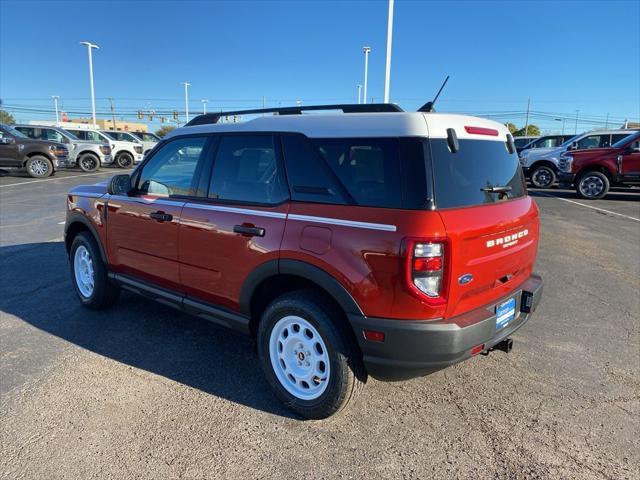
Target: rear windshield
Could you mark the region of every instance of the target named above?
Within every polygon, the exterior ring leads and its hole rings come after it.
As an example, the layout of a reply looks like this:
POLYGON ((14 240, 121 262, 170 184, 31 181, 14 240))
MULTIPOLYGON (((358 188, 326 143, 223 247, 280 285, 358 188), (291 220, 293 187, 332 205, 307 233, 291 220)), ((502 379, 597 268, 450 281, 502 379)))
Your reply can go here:
POLYGON ((446 139, 430 139, 435 205, 437 209, 481 205, 526 196, 526 189, 523 176, 516 153, 509 153, 505 142, 481 140, 459 140, 459 150, 453 154, 449 149, 446 139), (487 191, 493 187, 508 187, 510 191, 503 193, 487 191))

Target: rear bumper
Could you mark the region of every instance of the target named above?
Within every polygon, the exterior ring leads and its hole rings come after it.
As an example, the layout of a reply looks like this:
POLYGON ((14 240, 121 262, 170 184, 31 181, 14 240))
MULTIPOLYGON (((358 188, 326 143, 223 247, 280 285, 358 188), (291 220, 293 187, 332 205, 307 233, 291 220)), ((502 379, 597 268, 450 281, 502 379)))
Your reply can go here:
POLYGON ((454 323, 439 323, 432 321, 413 321, 358 317, 349 317, 362 351, 365 365, 369 374, 375 378, 390 381, 407 379, 426 375, 460 362, 471 357, 471 348, 484 343, 486 350, 494 346, 512 334, 528 321, 541 299, 543 284, 542 278, 534 273, 523 285, 501 301, 516 297, 516 316, 512 321, 500 330, 496 330, 495 304, 463 314, 457 323, 466 325, 465 318, 478 318, 479 314, 483 319, 465 327, 461 327, 454 323), (384 343, 364 339, 363 330, 373 330, 385 333, 384 343))

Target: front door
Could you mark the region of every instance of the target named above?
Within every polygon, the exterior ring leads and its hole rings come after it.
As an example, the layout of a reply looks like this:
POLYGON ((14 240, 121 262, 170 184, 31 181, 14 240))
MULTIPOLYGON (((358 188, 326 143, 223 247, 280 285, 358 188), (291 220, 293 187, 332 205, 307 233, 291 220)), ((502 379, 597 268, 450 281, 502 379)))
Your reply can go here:
POLYGON ((234 310, 239 310, 239 297, 242 286, 248 275, 260 265, 278 258, 283 235, 288 207, 289 193, 275 136, 267 134, 237 135, 220 135, 209 181, 204 186, 201 198, 190 200, 183 208, 179 233, 180 278, 187 296, 234 310))
POLYGON ((640 140, 637 140, 631 144, 626 152, 621 155, 621 173, 623 177, 639 178, 640 174, 640 140))
POLYGON ((153 154, 132 179, 134 189, 129 196, 113 196, 108 200, 107 223, 108 249, 114 272, 128 275, 173 290, 180 290, 178 259, 178 229, 186 196, 191 194, 198 177, 198 169, 204 160, 206 148, 209 138, 205 135, 179 138, 168 142, 153 154))
POLYGON ((15 138, 3 129, 0 129, 0 166, 10 167, 19 165, 18 145, 15 138))

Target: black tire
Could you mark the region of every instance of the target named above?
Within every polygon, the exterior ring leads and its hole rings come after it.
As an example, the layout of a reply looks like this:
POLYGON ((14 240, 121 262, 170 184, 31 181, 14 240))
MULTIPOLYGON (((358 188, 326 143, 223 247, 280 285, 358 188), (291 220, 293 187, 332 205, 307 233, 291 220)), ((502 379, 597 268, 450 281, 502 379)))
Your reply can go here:
POLYGON ((547 165, 541 165, 534 168, 530 174, 530 180, 532 185, 537 188, 542 189, 546 189, 551 187, 555 183, 556 179, 556 174, 555 170, 551 167, 547 165))
POLYGON ((90 309, 99 310, 108 308, 115 304, 119 297, 120 292, 120 288, 109 281, 107 268, 101 257, 99 249, 95 239, 91 233, 87 232, 80 232, 73 240, 70 251, 69 259, 72 282, 75 290, 82 304, 90 309), (82 292, 76 273, 75 265, 76 257, 76 253, 82 247, 87 251, 91 260, 93 269, 93 286, 91 295, 86 295, 82 292))
MULTIPOLYGON (((257 342, 259 358, 267 380, 278 398, 288 407, 303 417, 310 419, 324 419, 341 411, 355 399, 365 384, 367 377, 362 361, 362 357, 352 332, 345 319, 344 314, 335 308, 326 298, 311 290, 302 290, 283 295, 272 302, 264 311, 258 329, 257 342), (279 321, 292 316, 299 317, 310 324, 317 332, 326 347, 326 357, 329 363, 328 379, 324 380, 314 377, 317 386, 322 381, 328 381, 322 394, 313 400, 302 399, 288 391, 279 379, 271 360, 270 351, 271 335, 279 321)), ((283 361, 281 372, 287 372, 283 361)), ((299 357, 293 356, 294 362, 299 357)))
POLYGON ((120 168, 129 168, 133 166, 134 160, 133 156, 127 152, 120 152, 116 157, 115 161, 116 165, 120 168))
POLYGON ((81 170, 85 172, 94 172, 100 169, 100 162, 99 158, 95 155, 91 153, 85 153, 79 157, 77 163, 81 170))
POLYGON ((35 155, 28 159, 25 166, 28 174, 34 178, 44 178, 52 175, 54 170, 52 162, 46 157, 41 155, 35 155))
POLYGON ((608 177, 604 173, 596 171, 589 171, 581 174, 575 183, 575 189, 579 198, 592 200, 604 198, 607 194, 610 188, 610 182, 608 177))

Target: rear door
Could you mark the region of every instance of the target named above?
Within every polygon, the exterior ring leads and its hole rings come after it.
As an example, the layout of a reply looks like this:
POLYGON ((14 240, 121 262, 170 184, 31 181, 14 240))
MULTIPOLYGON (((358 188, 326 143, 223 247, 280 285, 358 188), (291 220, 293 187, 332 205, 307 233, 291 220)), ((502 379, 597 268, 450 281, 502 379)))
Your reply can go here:
POLYGON ((0 166, 15 166, 20 165, 18 151, 18 143, 15 137, 2 129, 0 129, 0 166))
POLYGON ((178 231, 182 210, 188 196, 192 193, 207 152, 207 147, 210 137, 204 136, 189 136, 170 140, 151 157, 133 179, 135 190, 128 196, 111 196, 108 201, 107 222, 108 248, 114 271, 173 290, 180 290, 178 258, 178 231))
POLYGON ((447 316, 454 316, 499 300, 519 286, 533 271, 538 241, 538 210, 532 199, 528 196, 516 153, 509 154, 504 139, 475 135, 459 140, 459 151, 452 153, 448 147, 446 139, 430 139, 435 202, 449 238, 448 253, 449 266, 447 292, 448 301, 447 316), (492 187, 507 187, 510 191, 503 193, 490 191, 492 187))
POLYGON ((187 296, 234 310, 239 310, 239 297, 242 286, 248 275, 262 264, 278 259, 289 205, 289 193, 276 136, 269 134, 231 134, 218 136, 214 159, 208 170, 209 175, 203 175, 197 197, 191 199, 184 205, 179 232, 179 246, 180 280, 187 296))

